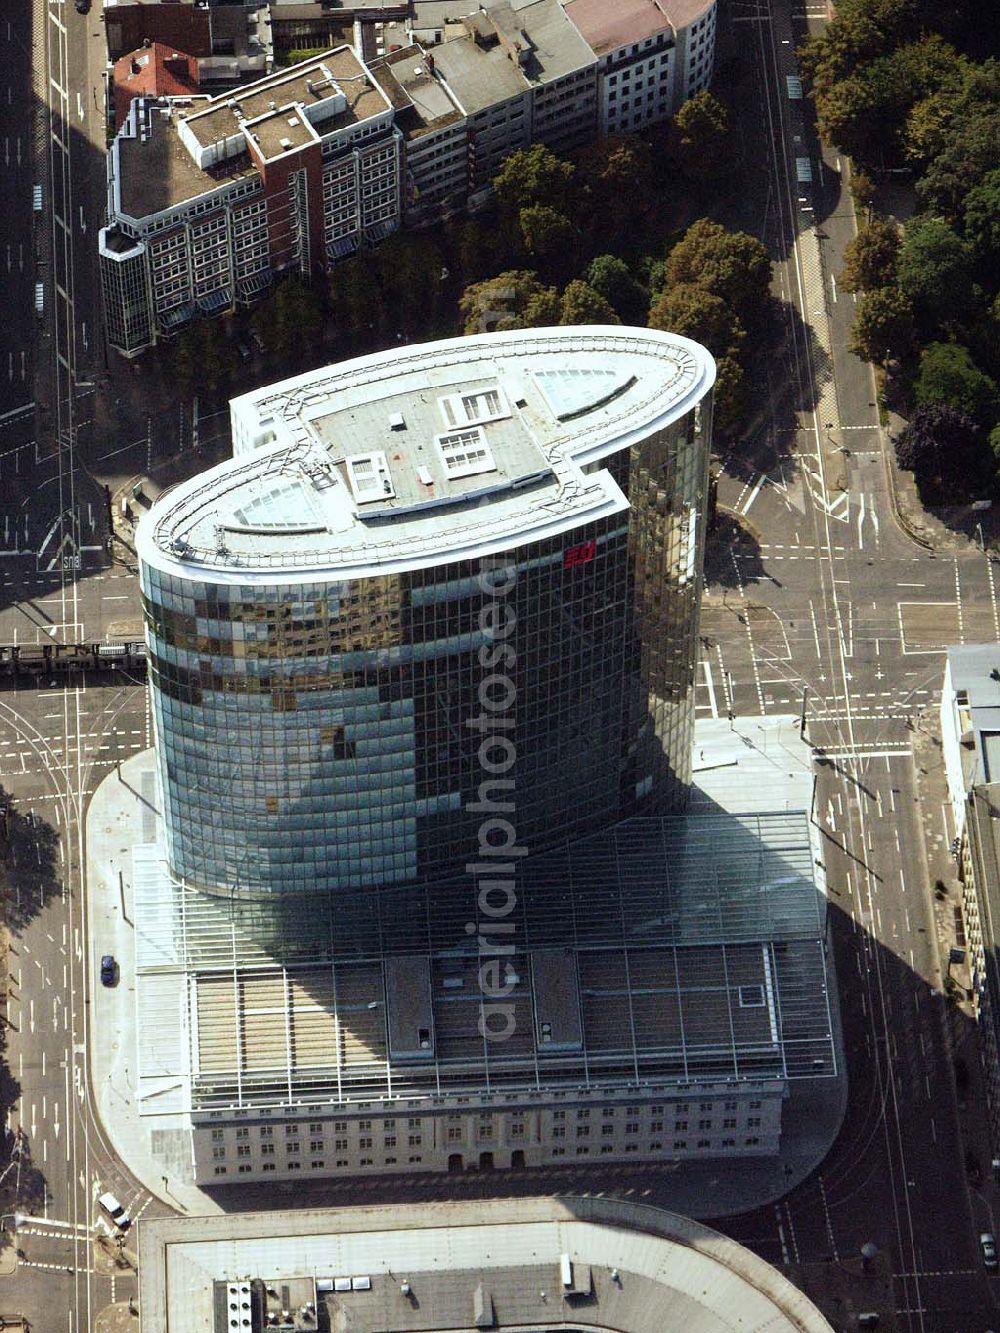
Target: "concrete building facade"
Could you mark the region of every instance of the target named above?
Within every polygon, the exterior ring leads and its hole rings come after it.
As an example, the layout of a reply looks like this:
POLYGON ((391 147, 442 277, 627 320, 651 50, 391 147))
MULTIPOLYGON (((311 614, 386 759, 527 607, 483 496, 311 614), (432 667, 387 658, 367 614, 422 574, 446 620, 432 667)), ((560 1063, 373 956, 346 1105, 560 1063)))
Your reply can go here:
POLYGON ((165 103, 137 97, 109 152, 109 224, 100 232, 99 249, 106 320, 111 344, 131 356, 196 316, 252 303, 278 274, 292 272, 309 278, 337 257, 385 237, 400 225, 401 135, 394 125, 392 107, 350 48, 345 47, 218 98, 165 103))

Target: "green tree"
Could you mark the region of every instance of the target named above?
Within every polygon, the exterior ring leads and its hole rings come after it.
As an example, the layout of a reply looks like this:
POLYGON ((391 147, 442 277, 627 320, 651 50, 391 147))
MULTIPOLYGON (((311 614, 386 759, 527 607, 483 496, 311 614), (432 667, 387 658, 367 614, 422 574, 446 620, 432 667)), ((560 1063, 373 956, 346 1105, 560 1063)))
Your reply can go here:
POLYGON ((851 175, 850 189, 852 197, 857 205, 869 214, 873 206, 876 195, 876 187, 870 176, 860 170, 851 175))
MULTIPOLYGON (((341 336, 363 341, 376 337, 381 332, 383 307, 380 288, 368 254, 355 254, 341 261, 331 272, 328 283, 328 292, 332 318, 341 336)), ((268 318, 262 314, 260 320, 255 316, 254 322, 265 341, 268 337, 268 318)))
POLYGON ((667 287, 688 282, 703 286, 731 306, 744 327, 748 327, 767 297, 771 274, 771 262, 766 249, 760 241, 744 232, 731 232, 711 219, 703 218, 693 223, 667 256, 664 272, 667 287))
POLYGON ((946 132, 931 142, 927 150, 924 172, 917 184, 917 190, 928 210, 954 221, 961 215, 964 199, 982 180, 987 173, 1000 167, 1000 61, 991 59, 979 64, 967 65, 963 87, 948 109, 946 132))
POLYGON ((675 156, 683 173, 693 180, 704 180, 716 177, 731 152, 731 128, 728 110, 721 101, 706 89, 684 102, 675 115, 673 122, 673 144, 675 156))
POLYGON ((549 326, 559 323, 561 311, 559 295, 555 288, 542 284, 534 272, 522 270, 508 270, 492 278, 466 286, 459 303, 464 322, 464 332, 470 334, 499 330, 549 326))
POLYGON ((972 276, 971 257, 967 245, 942 218, 927 217, 910 223, 906 228, 897 258, 897 281, 902 292, 911 301, 918 319, 929 327, 933 327, 966 310, 972 304, 972 276))
POLYGON ((561 297, 559 324, 564 325, 597 324, 620 324, 621 321, 608 301, 585 281, 575 278, 566 287, 561 297))
POLYGON ((840 286, 850 292, 859 292, 887 286, 893 282, 899 246, 899 236, 895 223, 883 218, 876 218, 860 229, 845 247, 843 267, 840 278, 840 286))
POLYGON ((921 353, 918 372, 914 382, 914 395, 919 405, 942 403, 952 407, 979 425, 990 424, 995 418, 997 407, 997 384, 975 365, 966 348, 956 343, 930 343, 921 353))
POLYGON ((655 301, 650 311, 648 324, 651 328, 678 333, 703 344, 717 358, 729 357, 737 358, 745 333, 732 307, 720 297, 699 284, 683 283, 667 288, 655 301))
POLYGON ((1000 285, 1000 168, 987 173, 977 187, 970 191, 965 201, 964 216, 964 232, 976 259, 989 274, 992 279, 991 286, 994 290, 1000 285))
POLYGON ((459 227, 457 251, 457 261, 460 279, 464 286, 487 275, 491 267, 495 254, 493 239, 479 220, 472 218, 463 221, 459 227))
POLYGON ((509 216, 515 217, 523 209, 537 205, 543 205, 564 213, 569 213, 573 200, 574 165, 558 157, 540 142, 528 148, 516 151, 505 159, 492 181, 497 200, 502 210, 509 216))
POLYGON ((266 303, 256 312, 252 322, 259 335, 281 360, 297 363, 316 357, 322 346, 323 314, 320 304, 313 290, 296 277, 282 282, 277 286, 266 303))
POLYGON ((912 343, 914 335, 914 323, 912 307, 906 297, 895 287, 873 289, 863 293, 858 301, 849 341, 849 349, 864 360, 875 363, 884 362, 887 353, 897 356, 907 351, 912 343))
POLYGON ((429 233, 396 231, 374 251, 371 261, 375 269, 383 303, 393 311, 394 321, 405 335, 433 327, 441 309, 442 302, 445 264, 442 250, 429 233))
POLYGON ((597 257, 590 262, 583 275, 587 284, 605 298, 625 324, 643 324, 649 299, 644 288, 633 276, 627 264, 617 256, 605 254, 597 257))
POLYGON ((738 360, 732 357, 721 357, 716 364, 716 381, 714 395, 714 428, 719 435, 730 436, 737 434, 745 420, 746 412, 744 372, 738 360))
POLYGON ((937 403, 920 407, 894 441, 899 467, 912 471, 922 500, 927 505, 963 503, 978 496, 991 487, 995 465, 975 423, 951 406, 937 403))
POLYGON ((563 257, 564 261, 571 258, 574 247, 575 235, 573 225, 562 212, 543 204, 524 207, 517 217, 524 249, 533 257, 552 263, 563 257))
POLYGON ((576 200, 570 215, 576 226, 592 239, 593 247, 616 248, 625 236, 632 237, 632 233, 655 208, 658 202, 651 150, 646 142, 636 136, 614 135, 595 139, 577 153, 576 200))
POLYGON ((175 344, 173 363, 174 376, 183 396, 191 396, 197 393, 215 394, 228 385, 237 368, 237 355, 233 341, 226 337, 221 321, 217 319, 199 318, 189 325, 175 344))

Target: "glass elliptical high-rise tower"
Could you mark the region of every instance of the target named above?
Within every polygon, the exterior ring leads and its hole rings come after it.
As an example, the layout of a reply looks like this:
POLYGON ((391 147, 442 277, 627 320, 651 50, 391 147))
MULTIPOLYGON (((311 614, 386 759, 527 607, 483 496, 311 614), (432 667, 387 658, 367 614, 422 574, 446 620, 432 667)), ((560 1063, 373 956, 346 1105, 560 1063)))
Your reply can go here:
POLYGON ((689 771, 714 364, 703 348, 681 337, 646 330, 602 327, 519 331, 407 347, 325 368, 246 395, 232 402, 234 458, 173 489, 139 525, 138 541, 168 861, 191 885, 237 898, 362 890, 461 873, 480 826, 480 689, 491 641, 515 699, 509 733, 519 841, 535 852, 638 814, 664 813, 682 804, 689 771), (486 606, 502 587, 505 654, 499 654, 486 606))

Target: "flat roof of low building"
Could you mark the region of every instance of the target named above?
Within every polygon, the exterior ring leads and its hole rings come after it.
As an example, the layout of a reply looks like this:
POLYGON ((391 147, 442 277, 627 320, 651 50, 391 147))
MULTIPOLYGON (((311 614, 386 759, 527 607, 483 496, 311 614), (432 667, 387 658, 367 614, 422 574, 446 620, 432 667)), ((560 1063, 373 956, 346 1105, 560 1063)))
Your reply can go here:
POLYGON ((627 509, 627 500, 606 470, 582 470, 693 411, 714 384, 715 362, 700 345, 676 335, 636 328, 595 326, 513 331, 397 348, 306 373, 231 401, 235 458, 177 487, 142 520, 136 536, 143 564, 184 578, 238 584, 363 577, 475 558, 563 532, 627 509))
POLYGON ((706 1226, 661 1209, 630 1201, 592 1196, 420 1204, 142 1219, 138 1222, 141 1333, 229 1333, 230 1307, 278 1298, 304 1297, 323 1318, 303 1320, 302 1327, 432 1333, 477 1327, 497 1329, 596 1327, 613 1333, 735 1333, 833 1333, 829 1324, 807 1297, 760 1257, 706 1226))
POLYGON ((969 736, 970 746, 961 750, 962 767, 966 790, 979 783, 993 783, 1000 779, 1000 644, 961 644, 947 648, 947 656, 951 685, 955 696, 961 736, 969 736))
POLYGON ((119 205, 123 216, 137 220, 156 215, 210 192, 222 185, 259 175, 247 152, 227 159, 209 171, 199 168, 178 137, 170 110, 141 100, 133 103, 126 127, 116 138, 114 150, 119 156, 118 186, 120 191, 119 205), (133 135, 128 132, 132 117, 144 117, 146 132, 133 135))
POLYGON ((814 879, 814 853, 805 811, 740 815, 723 813, 632 820, 552 853, 525 858, 517 878, 517 948, 507 961, 514 1029, 494 1050, 481 1036, 480 946, 462 924, 478 920, 474 876, 396 889, 269 900, 272 934, 262 940, 254 904, 243 921, 238 903, 173 883, 156 847, 136 849, 136 910, 144 925, 137 939, 136 968, 139 1020, 139 1102, 145 1115, 178 1109, 251 1108, 297 1101, 342 1105, 389 1097, 433 1098, 444 1085, 452 1092, 514 1092, 617 1087, 636 1079, 665 1090, 684 1082, 752 1081, 832 1076, 837 1072, 825 971, 823 903, 814 879))
POLYGON ((567 0, 565 13, 595 53, 599 56, 656 36, 665 30, 677 31, 685 28, 714 7, 716 0, 615 0, 612 5, 605 0, 567 0))
POLYGON ((119 156, 116 183, 122 215, 137 220, 152 216, 210 192, 225 183, 258 173, 243 139, 245 130, 254 136, 261 156, 266 160, 389 110, 389 100, 350 48, 345 46, 215 98, 191 97, 189 105, 176 102, 165 108, 148 99, 134 101, 127 123, 116 139, 112 151, 119 156), (238 147, 209 168, 200 168, 178 134, 182 123, 203 148, 242 139, 238 147), (319 119, 315 130, 303 112, 326 101, 339 109, 319 119), (345 105, 332 101, 342 93, 345 105))
POLYGON ((392 52, 372 64, 372 75, 389 98, 397 112, 412 112, 412 123, 407 125, 405 116, 400 125, 403 130, 436 128, 463 119, 463 114, 449 90, 448 83, 431 68, 422 49, 415 44, 398 51, 392 52))
POLYGON ((216 143, 238 132, 245 121, 255 122, 255 131, 270 118, 286 118, 290 107, 316 108, 341 92, 346 98, 346 108, 328 121, 321 121, 324 134, 334 125, 338 127, 366 120, 388 109, 386 100, 349 46, 331 50, 253 83, 218 96, 182 118, 203 146, 216 143))

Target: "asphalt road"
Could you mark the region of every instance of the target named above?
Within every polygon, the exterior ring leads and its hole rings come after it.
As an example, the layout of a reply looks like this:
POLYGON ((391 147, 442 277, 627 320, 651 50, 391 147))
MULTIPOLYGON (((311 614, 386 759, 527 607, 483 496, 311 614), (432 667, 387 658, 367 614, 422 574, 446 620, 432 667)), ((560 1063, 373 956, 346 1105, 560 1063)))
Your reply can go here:
MULTIPOLYGON (((779 1265, 789 1265, 819 1300, 836 1288, 836 1271, 856 1263, 862 1243, 873 1240, 891 1267, 895 1327, 921 1333, 981 1333, 997 1324, 997 1283, 983 1272, 975 1235, 993 1220, 966 1187, 951 1065, 956 1019, 946 1010, 928 874, 927 836, 946 846, 952 834, 944 811, 920 810, 915 752, 939 696, 947 644, 1000 639, 999 570, 991 556, 962 542, 952 554, 930 554, 902 535, 892 516, 872 374, 845 350, 853 303, 835 288, 840 255, 855 226, 844 165, 829 151, 822 158, 787 84, 807 21, 823 15, 775 3, 738 5, 734 14, 756 46, 771 178, 765 234, 777 257, 775 288, 788 302, 787 356, 771 379, 776 388, 753 449, 728 460, 718 495, 744 531, 712 554, 713 584, 703 612, 698 709, 703 714, 801 711, 817 758, 816 817, 824 828, 833 942, 840 986, 851 1091, 844 1129, 820 1172, 776 1206, 724 1222, 725 1229, 779 1265), (814 182, 804 185, 798 166, 809 157, 814 182)), ((849 1303, 838 1312, 846 1320, 858 1311, 849 1303)))
POLYGON ((0 54, 4 73, 0 77, 0 256, 0 278, 3 284, 5 317, 0 324, 0 420, 31 401, 34 364, 32 336, 36 317, 34 294, 36 271, 33 237, 35 214, 33 210, 33 103, 30 54, 31 41, 30 8, 22 4, 10 4, 0 19, 0 54))

